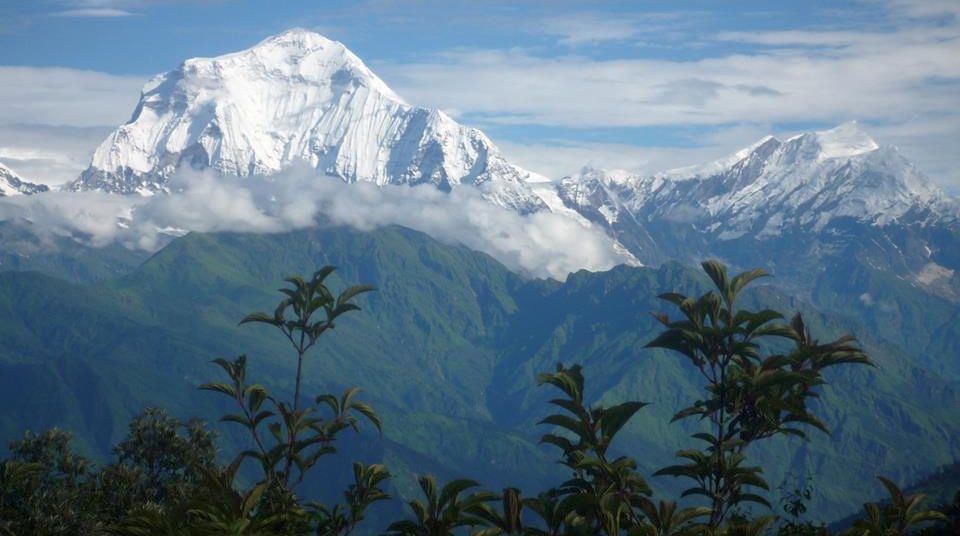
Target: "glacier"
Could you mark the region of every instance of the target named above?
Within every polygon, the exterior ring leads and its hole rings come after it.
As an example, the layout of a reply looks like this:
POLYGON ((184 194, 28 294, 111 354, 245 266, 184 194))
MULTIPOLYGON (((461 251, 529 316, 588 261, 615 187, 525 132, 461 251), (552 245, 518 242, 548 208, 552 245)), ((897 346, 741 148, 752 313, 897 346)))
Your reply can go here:
POLYGON ((546 208, 544 202, 524 182, 533 174, 508 163, 482 131, 460 125, 443 112, 409 105, 341 43, 302 29, 293 29, 264 40, 250 49, 217 57, 188 59, 178 69, 155 77, 145 85, 132 118, 113 132, 97 149, 87 170, 67 190, 149 195, 169 191, 169 178, 181 167, 208 168, 239 177, 274 174, 296 162, 304 162, 320 172, 349 182, 366 181, 380 185, 430 183, 447 192, 464 184, 478 187, 489 201, 525 214, 546 208))

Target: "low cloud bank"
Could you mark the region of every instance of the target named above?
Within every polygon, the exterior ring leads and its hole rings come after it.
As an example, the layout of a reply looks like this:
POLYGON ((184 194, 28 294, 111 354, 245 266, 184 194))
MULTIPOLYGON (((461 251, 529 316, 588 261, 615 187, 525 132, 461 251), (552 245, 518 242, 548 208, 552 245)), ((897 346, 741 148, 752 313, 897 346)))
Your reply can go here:
POLYGON ((585 227, 562 215, 542 213, 523 216, 490 203, 472 188, 460 188, 448 194, 430 185, 378 187, 368 183, 347 184, 336 178, 321 176, 309 169, 292 169, 275 176, 237 179, 219 176, 212 172, 181 171, 170 184, 177 193, 150 197, 121 196, 91 192, 79 193, 57 192, 0 199, 0 221, 21 220, 30 221, 39 240, 68 235, 98 248, 112 243, 152 251, 160 248, 170 236, 192 232, 213 232, 224 231, 274 233, 317 226, 319 221, 334 225, 347 225, 364 231, 395 224, 422 231, 445 243, 459 243, 492 256, 509 268, 535 276, 562 279, 578 269, 604 270, 627 260, 601 230, 585 227))

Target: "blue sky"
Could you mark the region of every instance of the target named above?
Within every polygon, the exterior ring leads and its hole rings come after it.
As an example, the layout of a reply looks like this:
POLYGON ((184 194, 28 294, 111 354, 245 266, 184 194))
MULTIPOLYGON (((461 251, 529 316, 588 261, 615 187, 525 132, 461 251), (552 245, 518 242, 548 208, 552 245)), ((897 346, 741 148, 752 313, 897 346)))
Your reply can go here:
POLYGON ((131 113, 141 84, 151 75, 175 68, 183 59, 240 50, 294 25, 311 29, 343 42, 399 93, 415 104, 444 109, 465 123, 484 129, 513 161, 552 177, 572 172, 584 164, 646 172, 701 162, 725 155, 769 133, 787 135, 856 119, 881 143, 896 144, 930 176, 954 194, 960 190, 960 1, 865 0, 854 2, 668 2, 322 1, 8 0, 0 5, 0 159, 28 178, 51 183, 62 182, 82 168, 102 136, 131 113))

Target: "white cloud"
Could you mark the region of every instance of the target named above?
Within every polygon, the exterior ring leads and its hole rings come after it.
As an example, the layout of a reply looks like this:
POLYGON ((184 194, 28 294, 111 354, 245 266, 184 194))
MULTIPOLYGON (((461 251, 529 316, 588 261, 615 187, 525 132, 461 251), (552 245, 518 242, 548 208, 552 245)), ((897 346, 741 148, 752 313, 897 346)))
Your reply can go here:
POLYGON ((465 50, 449 52, 435 61, 392 66, 387 77, 398 82, 400 93, 420 104, 456 109, 484 116, 489 122, 588 127, 672 125, 713 125, 749 121, 777 122, 839 121, 852 117, 867 120, 881 120, 918 114, 932 115, 960 104, 960 97, 955 80, 960 78, 960 31, 946 37, 921 38, 915 33, 909 39, 865 37, 855 45, 828 52, 799 48, 779 48, 751 54, 740 54, 689 61, 650 59, 596 60, 578 56, 544 58, 515 50, 465 50))
POLYGON ((149 4, 156 4, 164 2, 174 2, 183 0, 54 0, 63 9, 49 13, 51 16, 60 17, 95 18, 107 18, 128 17, 138 14, 134 11, 145 7, 149 4))
POLYGON ((602 13, 581 12, 550 16, 530 26, 530 31, 557 37, 560 44, 573 47, 583 45, 622 41, 633 41, 643 37, 655 35, 662 40, 666 34, 691 25, 695 17, 695 13, 678 11, 666 13, 647 13, 632 16, 622 13, 602 13))
POLYGON ((146 77, 112 75, 104 73, 73 69, 0 66, 0 160, 14 168, 30 181, 51 185, 61 184, 75 178, 88 164, 91 154, 113 127, 126 121, 134 107, 146 77))
MULTIPOLYGON (((566 175, 588 162, 600 167, 650 171, 697 163, 729 153, 771 132, 756 132, 756 137, 691 140, 698 147, 680 148, 647 142, 603 144, 588 141, 591 129, 683 127, 708 133, 775 124, 839 123, 856 118, 883 143, 895 143, 930 176, 953 191, 960 191, 960 159, 955 140, 960 138, 960 44, 957 2, 892 0, 872 3, 869 8, 888 15, 888 22, 863 29, 804 29, 694 34, 698 40, 710 40, 719 47, 735 44, 739 53, 713 54, 697 59, 632 58, 598 59, 583 55, 542 56, 543 50, 507 49, 452 50, 415 62, 378 65, 378 72, 411 102, 450 111, 481 128, 489 124, 555 126, 566 128, 565 140, 547 139, 525 143, 496 140, 521 165, 550 176, 566 175)), ((120 124, 130 114, 144 77, 126 77, 72 70, 0 67, 0 122, 82 126, 120 124)), ((644 44, 645 34, 667 35, 689 23, 687 14, 666 13, 640 17, 579 13, 544 18, 527 31, 553 36, 571 46, 599 42, 624 42, 623 52, 644 44)), ((54 184, 64 180, 69 168, 53 159, 38 159, 21 166, 28 177, 54 184)), ((118 0, 83 0, 63 5, 75 9, 138 9, 143 2, 118 0)), ((16 148, 0 136, 0 160, 16 148)), ((56 144, 35 145, 49 152, 56 144)))
POLYGON ((638 36, 638 29, 633 21, 625 20, 600 20, 596 17, 588 14, 580 17, 567 17, 547 19, 541 28, 543 32, 552 35, 559 35, 561 44, 574 45, 607 41, 616 41, 632 38, 638 36))
POLYGON ((954 0, 885 0, 886 7, 895 14, 915 18, 925 18, 960 17, 960 4, 954 0))
POLYGON ((52 13, 53 16, 62 17, 75 17, 98 18, 110 18, 131 16, 134 14, 126 10, 113 8, 83 8, 79 9, 71 9, 52 13))
MULTIPOLYGON (((547 140, 529 143, 503 142, 497 144, 510 161, 524 168, 534 170, 555 180, 570 174, 584 166, 613 170, 624 170, 637 174, 651 174, 677 168, 703 164, 727 157, 742 148, 750 145, 771 132, 771 125, 745 123, 696 134, 697 146, 673 147, 655 146, 649 147, 620 143, 582 143, 559 140, 547 140)), ((781 133, 785 137, 791 133, 781 133)))
POLYGON ((523 216, 485 201, 476 190, 463 187, 446 194, 429 185, 415 187, 391 186, 380 188, 368 183, 346 184, 334 178, 317 175, 313 170, 293 169, 268 178, 223 178, 212 172, 183 171, 173 181, 184 189, 176 194, 151 197, 121 196, 89 192, 83 193, 56 192, 0 199, 0 220, 27 219, 41 238, 55 235, 80 237, 95 247, 117 242, 129 247, 153 250, 164 242, 164 230, 211 232, 226 231, 271 233, 314 226, 318 221, 368 230, 393 223, 422 231, 444 242, 459 243, 492 256, 513 270, 561 279, 578 269, 603 270, 624 261, 601 230, 585 227, 564 216, 545 212, 523 216))
POLYGON ((64 68, 51 68, 0 66, 0 121, 5 124, 33 124, 84 127, 121 124, 128 119, 138 99, 140 90, 147 77, 114 75, 98 72, 64 68))
MULTIPOLYGON (((413 103, 457 110, 483 124, 558 126, 590 133, 590 129, 662 127, 716 128, 737 125, 808 123, 836 124, 857 118, 883 142, 896 143, 933 178, 953 190, 960 190, 960 160, 955 143, 960 127, 955 110, 960 109, 960 27, 947 5, 921 7, 906 2, 891 7, 894 26, 883 31, 813 30, 730 32, 713 36, 717 43, 734 43, 749 47, 749 51, 689 60, 663 59, 597 59, 580 55, 546 57, 521 49, 488 49, 454 50, 414 64, 386 66, 386 78, 413 103), (925 132, 950 130, 951 137, 934 140, 925 132), (938 15, 943 17, 932 22, 918 17, 938 15), (901 125, 895 131, 884 125, 901 125)), ((544 141, 547 166, 530 168, 551 175, 553 155, 583 154, 582 148, 597 147, 605 153, 623 148, 627 155, 614 155, 615 160, 672 160, 680 152, 673 148, 632 147, 628 144, 601 146, 573 141, 563 148, 544 141)), ((519 144, 503 144, 509 153, 531 153, 519 144)), ((600 155, 585 155, 583 162, 600 160, 600 155)), ((735 151, 739 145, 727 143, 725 152, 735 151)), ((646 168, 641 162, 630 167, 646 168)), ((571 30, 568 39, 577 37, 571 30)))
POLYGON ((23 177, 31 182, 37 182, 53 186, 65 183, 76 178, 82 170, 88 166, 93 151, 114 127, 75 127, 20 124, 6 125, 0 124, 0 161, 14 169, 23 177))
MULTIPOLYGON (((691 148, 647 147, 617 143, 583 143, 554 141, 546 143, 527 143, 505 142, 498 143, 499 147, 511 162, 551 178, 556 179, 569 175, 584 166, 606 169, 626 170, 632 173, 649 174, 675 168, 708 162, 729 154, 734 146, 725 144, 691 148)), ((745 146, 748 142, 740 144, 745 146)))

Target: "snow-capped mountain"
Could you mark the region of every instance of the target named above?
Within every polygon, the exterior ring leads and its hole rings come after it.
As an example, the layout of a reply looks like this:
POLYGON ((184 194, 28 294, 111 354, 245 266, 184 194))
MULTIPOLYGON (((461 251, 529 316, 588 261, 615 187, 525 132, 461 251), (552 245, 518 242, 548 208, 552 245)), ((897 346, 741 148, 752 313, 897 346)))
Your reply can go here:
POLYGON ((19 195, 28 195, 48 191, 48 187, 46 185, 30 183, 26 181, 12 170, 1 163, 0 164, 0 197, 19 195))
POLYGON ((626 215, 648 221, 663 220, 699 224, 722 240, 737 238, 748 234, 760 238, 776 236, 788 229, 821 230, 836 218, 848 218, 881 226, 897 221, 918 222, 951 221, 958 219, 957 204, 914 167, 895 147, 881 147, 854 123, 847 123, 830 130, 803 134, 781 141, 771 136, 729 157, 707 165, 675 170, 652 176, 633 176, 623 173, 586 169, 578 175, 564 178, 559 185, 561 196, 569 206, 598 211, 609 226, 626 215))
POLYGON ((68 189, 144 195, 171 191, 170 179, 179 168, 210 168, 231 176, 270 175, 299 162, 348 182, 367 181, 380 185, 427 183, 447 191, 466 185, 478 188, 488 200, 524 214, 546 209, 603 228, 642 263, 655 265, 666 260, 694 261, 717 255, 742 266, 764 264, 774 268, 802 253, 812 261, 794 270, 822 269, 826 261, 854 248, 866 261, 933 288, 944 282, 960 297, 960 253, 952 253, 960 241, 959 205, 933 185, 895 147, 881 147, 854 122, 782 140, 769 136, 728 157, 709 164, 647 176, 588 169, 554 183, 510 164, 481 131, 460 125, 444 113, 407 104, 342 44, 297 28, 265 40, 248 50, 213 58, 195 58, 147 83, 131 120, 112 133, 97 150, 88 169, 68 189))
POLYGON ((960 239, 960 206, 913 166, 895 147, 880 146, 855 123, 846 123, 830 130, 802 134, 782 141, 770 136, 728 157, 706 165, 684 168, 649 176, 589 169, 558 181, 557 192, 565 205, 611 232, 644 263, 657 263, 670 258, 689 261, 717 255, 742 265, 761 263, 772 268, 793 261, 796 270, 823 269, 828 259, 855 252, 871 264, 931 287, 943 283, 960 291, 956 275, 960 262, 956 252, 960 239), (809 267, 798 260, 803 258, 810 260, 809 267))
POLYGON ((524 182, 529 173, 508 163, 488 138, 478 130, 462 126, 441 111, 410 106, 342 44, 309 31, 294 29, 267 39, 247 50, 217 57, 189 59, 176 70, 157 76, 145 85, 131 120, 114 131, 96 151, 89 167, 68 189, 148 194, 169 191, 168 179, 179 167, 212 168, 228 175, 273 174, 296 162, 304 162, 325 174, 339 177, 348 182, 369 181, 379 185, 431 183, 446 191, 465 184, 479 187, 490 201, 526 214, 546 207, 524 182))

